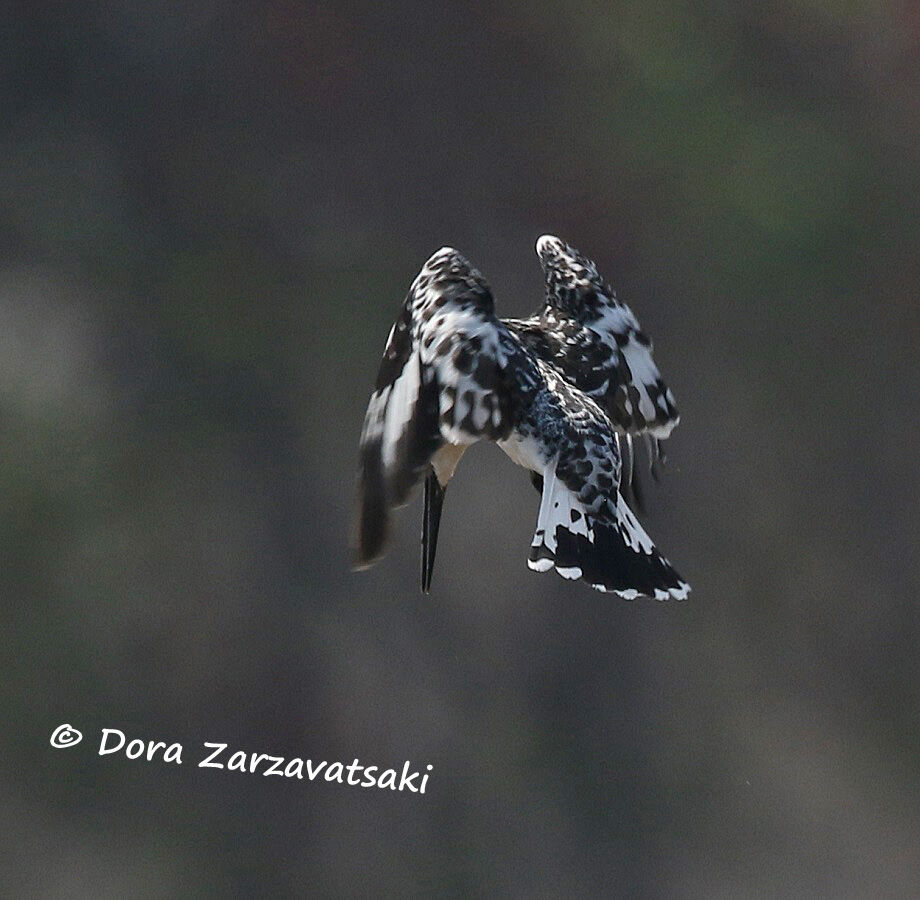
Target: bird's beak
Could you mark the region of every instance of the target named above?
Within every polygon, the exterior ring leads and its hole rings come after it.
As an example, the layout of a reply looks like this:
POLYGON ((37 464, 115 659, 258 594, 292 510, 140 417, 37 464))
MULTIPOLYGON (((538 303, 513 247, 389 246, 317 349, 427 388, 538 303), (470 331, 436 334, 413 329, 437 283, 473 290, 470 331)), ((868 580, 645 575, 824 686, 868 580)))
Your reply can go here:
POLYGON ((634 512, 641 514, 645 514, 644 494, 636 465, 635 450, 632 434, 617 435, 619 446, 621 450, 621 474, 620 491, 627 503, 634 512))
POLYGON ((424 594, 429 593, 436 552, 439 526, 445 492, 445 488, 442 488, 433 469, 430 469, 424 483, 424 507, 422 537, 421 576, 421 589, 424 594))

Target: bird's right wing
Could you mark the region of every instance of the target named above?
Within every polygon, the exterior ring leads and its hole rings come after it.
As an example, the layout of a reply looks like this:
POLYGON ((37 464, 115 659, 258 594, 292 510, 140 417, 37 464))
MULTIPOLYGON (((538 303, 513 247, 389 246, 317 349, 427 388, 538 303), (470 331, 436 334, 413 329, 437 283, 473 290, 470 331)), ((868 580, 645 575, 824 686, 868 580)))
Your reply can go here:
POLYGON ((450 248, 442 248, 427 261, 412 285, 389 337, 361 434, 356 547, 356 566, 368 566, 381 555, 386 540, 390 510, 403 505, 437 453, 448 444, 460 451, 446 454, 454 465, 462 449, 480 439, 502 440, 510 431, 513 394, 521 378, 520 366, 510 364, 522 354, 518 345, 495 316, 492 294, 484 279, 461 254, 450 248))
POLYGON ((540 317, 523 324, 529 339, 549 344, 547 351, 553 364, 574 384, 598 402, 620 430, 629 434, 648 434, 656 439, 665 439, 680 420, 672 392, 664 381, 654 360, 651 341, 642 330, 632 310, 618 300, 614 291, 599 273, 594 262, 558 238, 545 234, 535 245, 546 280, 546 301, 540 317))

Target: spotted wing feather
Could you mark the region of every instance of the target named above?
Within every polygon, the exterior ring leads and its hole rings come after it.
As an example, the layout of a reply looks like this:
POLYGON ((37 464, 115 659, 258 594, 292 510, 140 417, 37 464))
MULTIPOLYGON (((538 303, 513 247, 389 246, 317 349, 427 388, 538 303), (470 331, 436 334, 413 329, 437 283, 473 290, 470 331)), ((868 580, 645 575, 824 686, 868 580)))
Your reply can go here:
POLYGON ((508 321, 508 325, 530 349, 557 368, 570 381, 598 402, 619 430, 631 434, 647 433, 657 439, 667 438, 680 419, 672 392, 665 383, 653 358, 651 342, 628 306, 618 301, 614 291, 598 272, 595 263, 561 240, 547 235, 537 241, 537 252, 544 270, 546 289, 545 305, 539 314, 527 320, 508 321))
POLYGON ((437 451, 446 444, 465 446, 483 438, 498 440, 507 435, 511 427, 511 376, 507 362, 516 347, 503 325, 494 317, 494 302, 487 283, 462 255, 450 248, 442 248, 427 261, 412 285, 389 336, 373 394, 369 402, 360 443, 357 533, 357 565, 366 567, 382 554, 391 509, 404 505, 437 451))

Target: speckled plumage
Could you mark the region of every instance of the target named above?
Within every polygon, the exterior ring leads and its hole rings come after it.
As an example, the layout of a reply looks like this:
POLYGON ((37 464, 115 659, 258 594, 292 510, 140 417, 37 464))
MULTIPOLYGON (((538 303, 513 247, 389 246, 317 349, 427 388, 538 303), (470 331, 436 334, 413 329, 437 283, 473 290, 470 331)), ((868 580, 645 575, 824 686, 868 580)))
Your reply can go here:
POLYGON ((509 321, 509 325, 528 347, 559 369, 569 381, 598 401, 617 427, 633 435, 648 432, 658 438, 665 439, 680 420, 673 395, 662 378, 652 355, 652 344, 630 308, 619 301, 609 283, 600 275, 594 262, 558 238, 546 234, 537 241, 536 250, 545 274, 546 293, 544 306, 537 315, 527 320, 509 321))
POLYGON ((667 438, 680 419, 673 394, 662 378, 652 355, 652 344, 629 307, 619 302, 614 291, 598 271, 594 262, 557 237, 545 235, 537 241, 536 250, 544 271, 546 289, 544 305, 536 314, 525 320, 507 319, 506 324, 525 346, 597 402, 610 418, 626 447, 630 472, 623 482, 631 484, 632 436, 644 435, 650 447, 653 469, 657 474, 657 463, 663 456, 660 442, 667 438))
POLYGON ((388 342, 362 432, 357 549, 358 565, 370 565, 383 551, 391 509, 405 504, 414 485, 433 470, 443 489, 465 447, 481 439, 496 441, 511 459, 543 478, 543 496, 528 565, 539 571, 553 567, 566 578, 581 578, 597 589, 613 591, 623 596, 685 597, 689 588, 667 561, 662 558, 619 494, 621 462, 616 431, 602 409, 530 348, 495 315, 492 295, 482 276, 456 251, 445 247, 429 259, 413 283, 388 342))

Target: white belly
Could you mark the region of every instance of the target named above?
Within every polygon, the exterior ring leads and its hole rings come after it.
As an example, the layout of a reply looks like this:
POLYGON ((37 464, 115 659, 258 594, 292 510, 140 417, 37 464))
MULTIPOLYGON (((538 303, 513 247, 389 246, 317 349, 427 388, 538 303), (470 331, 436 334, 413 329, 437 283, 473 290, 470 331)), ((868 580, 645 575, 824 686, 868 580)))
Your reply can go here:
POLYGON ((544 453, 541 443, 531 437, 523 438, 513 433, 507 440, 499 441, 498 445, 514 463, 531 471, 542 474, 548 465, 544 457, 544 453))

